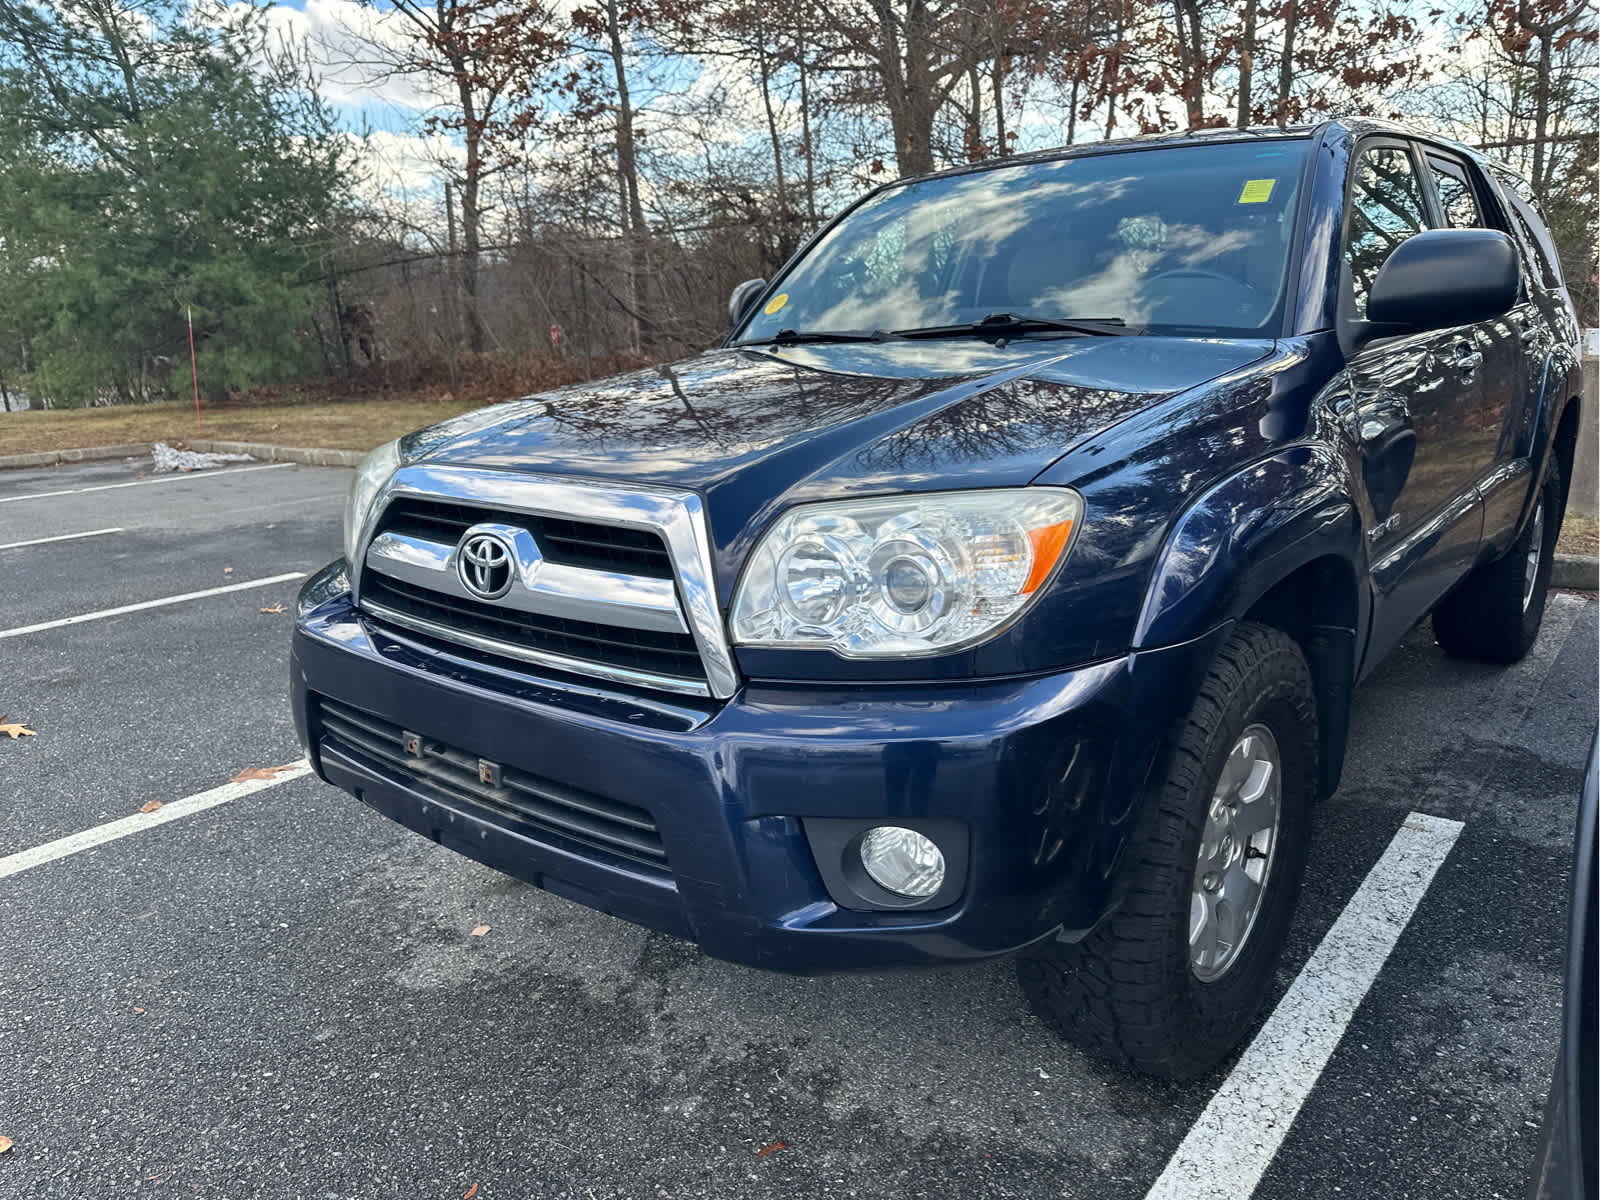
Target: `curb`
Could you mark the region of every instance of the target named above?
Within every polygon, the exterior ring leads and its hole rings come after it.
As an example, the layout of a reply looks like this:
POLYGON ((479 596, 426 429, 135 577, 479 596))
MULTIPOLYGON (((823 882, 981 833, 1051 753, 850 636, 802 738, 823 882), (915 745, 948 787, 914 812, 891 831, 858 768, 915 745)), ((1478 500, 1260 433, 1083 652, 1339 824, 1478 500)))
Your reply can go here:
POLYGON ((0 456, 0 469, 11 468, 49 466, 71 463, 149 455, 150 451, 149 443, 130 443, 114 445, 0 456))
POLYGON ((1600 558, 1575 555, 1558 555, 1554 557, 1550 583, 1552 587, 1594 592, 1600 589, 1600 558))
MULTIPOLYGON (((188 448, 202 452, 247 454, 262 461, 299 463, 307 465, 350 467, 357 466, 365 454, 360 451, 289 447, 258 443, 204 440, 186 442, 188 448)), ((0 456, 0 469, 54 466, 89 461, 148 456, 151 451, 149 442, 112 445, 0 456)))
POLYGON ((301 463, 307 465, 342 467, 355 467, 366 455, 361 451, 290 447, 262 443, 206 440, 191 440, 186 443, 189 449, 201 452, 243 454, 265 461, 301 463))

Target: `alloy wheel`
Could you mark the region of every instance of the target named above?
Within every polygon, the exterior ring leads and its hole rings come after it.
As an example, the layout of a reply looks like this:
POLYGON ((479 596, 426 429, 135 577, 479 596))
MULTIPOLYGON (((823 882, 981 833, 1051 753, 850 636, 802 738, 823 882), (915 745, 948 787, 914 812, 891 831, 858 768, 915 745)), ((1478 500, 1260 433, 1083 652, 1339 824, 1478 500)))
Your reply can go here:
POLYGON ((1190 964, 1193 974, 1203 982, 1215 982, 1236 962, 1253 928, 1269 879, 1278 833, 1282 788, 1281 755, 1275 738, 1267 726, 1255 723, 1244 730, 1228 754, 1209 806, 1193 878, 1189 927, 1190 964))

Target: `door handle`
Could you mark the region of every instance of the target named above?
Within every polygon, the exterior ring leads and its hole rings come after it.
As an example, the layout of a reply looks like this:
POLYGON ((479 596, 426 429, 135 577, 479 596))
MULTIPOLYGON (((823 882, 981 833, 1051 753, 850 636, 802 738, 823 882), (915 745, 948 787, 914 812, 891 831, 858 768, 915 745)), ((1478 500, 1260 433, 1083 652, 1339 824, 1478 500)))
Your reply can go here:
POLYGON ((1392 432, 1402 427, 1400 422, 1386 422, 1374 419, 1368 419, 1359 426, 1359 439, 1363 444, 1370 445, 1380 442, 1392 432))
POLYGON ((1470 343, 1462 342, 1455 345, 1455 365, 1462 371, 1463 375, 1470 379, 1478 367, 1482 364, 1484 357, 1481 351, 1476 350, 1470 343))
POLYGON ((1530 345, 1538 339, 1539 333, 1537 326, 1529 319, 1524 318, 1518 320, 1520 341, 1525 345, 1530 345))

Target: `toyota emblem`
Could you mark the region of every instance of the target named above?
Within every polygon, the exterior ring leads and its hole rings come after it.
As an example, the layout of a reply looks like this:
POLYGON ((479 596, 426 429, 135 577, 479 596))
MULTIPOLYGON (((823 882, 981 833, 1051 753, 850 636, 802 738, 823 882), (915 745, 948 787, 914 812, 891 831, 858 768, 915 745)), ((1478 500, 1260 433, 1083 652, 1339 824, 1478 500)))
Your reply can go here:
POLYGON ((487 533, 476 533, 468 536, 460 546, 457 556, 457 574, 462 584, 472 596, 485 600, 497 600, 508 591, 512 583, 514 558, 510 545, 499 536, 487 533))

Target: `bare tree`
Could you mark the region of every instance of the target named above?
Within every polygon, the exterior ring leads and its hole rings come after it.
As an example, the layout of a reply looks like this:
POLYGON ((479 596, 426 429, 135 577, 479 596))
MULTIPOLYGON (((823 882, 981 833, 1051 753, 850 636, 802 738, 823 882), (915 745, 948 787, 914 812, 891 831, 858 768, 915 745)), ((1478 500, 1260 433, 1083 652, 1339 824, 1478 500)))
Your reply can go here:
POLYGON ((564 51, 567 43, 542 0, 389 0, 395 26, 407 35, 394 41, 374 37, 367 40, 374 75, 418 79, 435 92, 438 104, 425 120, 424 129, 459 136, 463 157, 440 163, 460 199, 459 283, 463 296, 468 348, 477 353, 485 350, 486 338, 478 285, 482 255, 486 181, 515 160, 523 133, 537 117, 544 73, 564 51))

